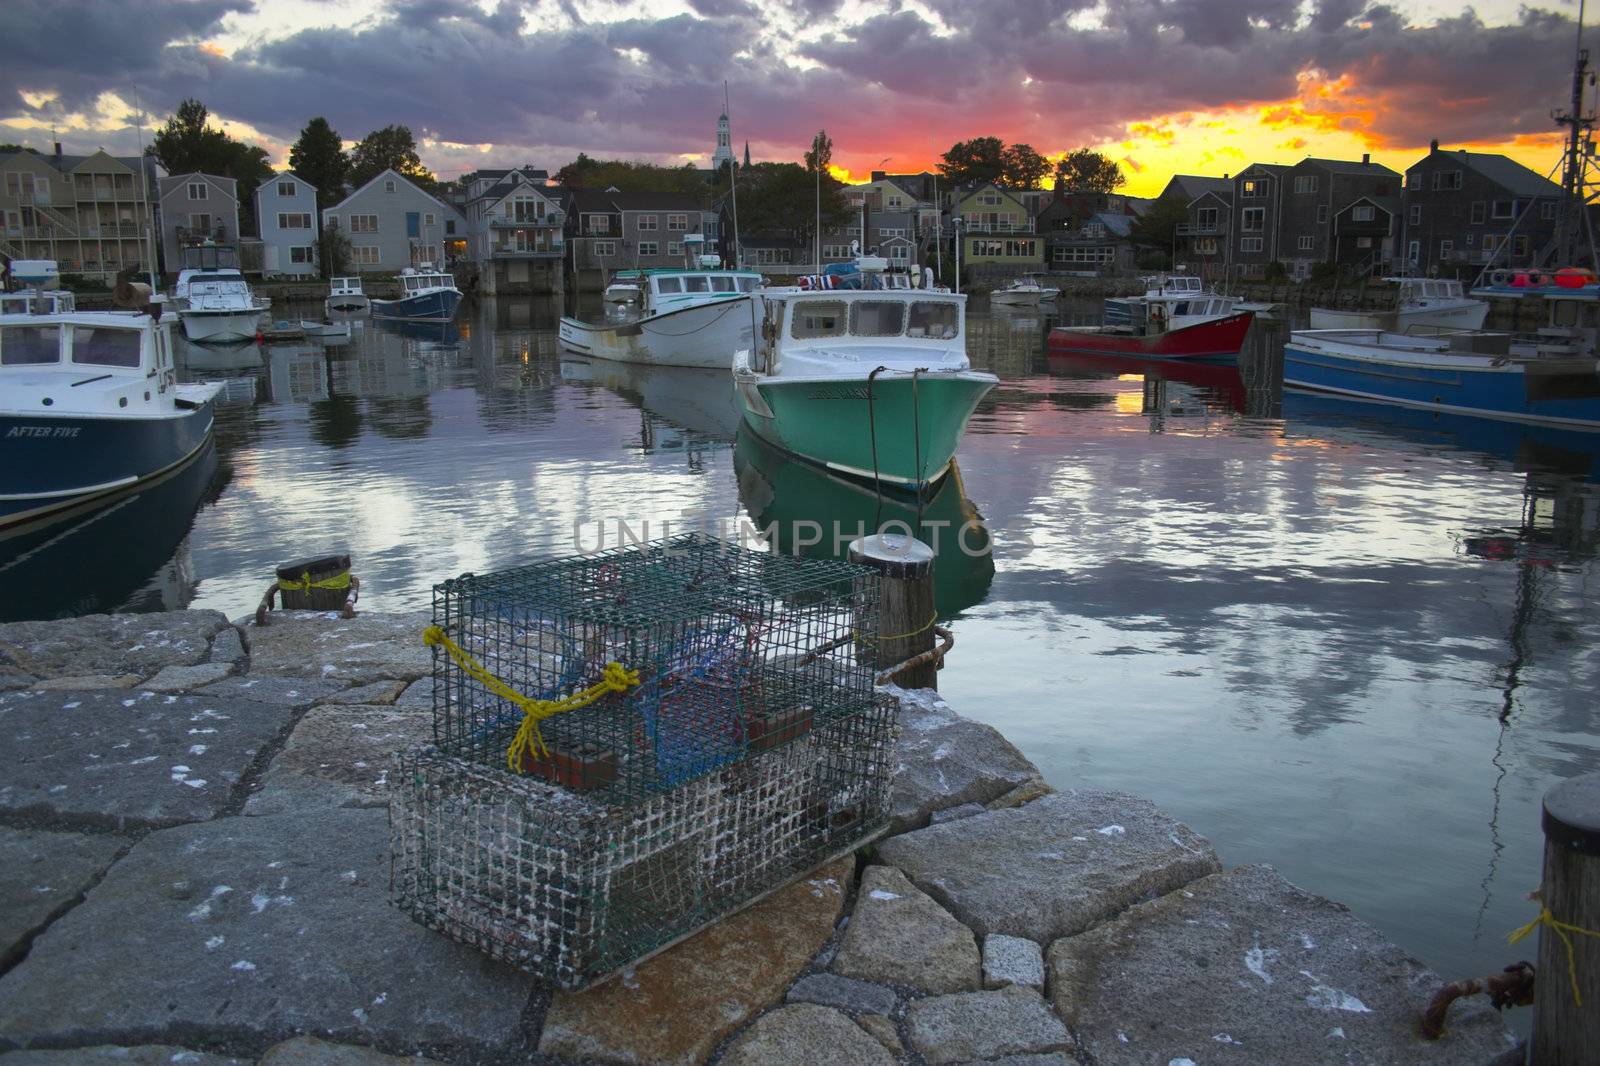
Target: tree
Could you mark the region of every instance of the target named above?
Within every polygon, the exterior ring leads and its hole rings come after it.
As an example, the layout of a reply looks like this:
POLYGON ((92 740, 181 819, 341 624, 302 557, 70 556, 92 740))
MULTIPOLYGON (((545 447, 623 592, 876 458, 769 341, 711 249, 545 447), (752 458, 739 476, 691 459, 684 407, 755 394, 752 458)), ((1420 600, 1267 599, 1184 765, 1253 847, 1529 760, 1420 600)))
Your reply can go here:
POLYGON ((434 175, 424 167, 418 154, 414 136, 409 127, 402 125, 391 125, 370 133, 357 144, 350 153, 349 183, 358 189, 386 170, 392 169, 427 192, 433 192, 438 184, 434 175))
POLYGON ((557 181, 566 188, 617 189, 623 192, 677 192, 703 199, 707 191, 706 182, 700 171, 688 164, 680 167, 666 167, 643 162, 616 160, 595 160, 580 152, 577 159, 558 170, 555 176, 557 181))
POLYGON ((950 182, 957 185, 973 182, 999 182, 1005 177, 1004 144, 998 137, 980 137, 964 142, 958 142, 943 154, 938 170, 950 182))
POLYGON ((1149 205, 1144 215, 1132 224, 1130 236, 1135 245, 1158 249, 1164 254, 1173 253, 1177 236, 1177 227, 1188 220, 1187 206, 1180 197, 1172 196, 1158 199, 1149 205))
POLYGON ((28 152, 37 155, 39 154, 38 150, 31 147, 13 143, 0 143, 0 155, 6 155, 24 152, 28 152))
POLYGON ((319 237, 319 255, 323 277, 330 278, 348 273, 352 253, 350 240, 342 231, 338 219, 334 218, 323 228, 319 237))
POLYGON ((818 132, 814 137, 811 149, 804 154, 805 167, 807 171, 813 173, 819 169, 825 172, 831 163, 833 148, 833 143, 824 128, 818 132))
POLYGON ((1051 169, 1050 162, 1029 145, 1020 143, 1007 146, 1002 153, 1003 177, 1006 184, 1022 188, 1037 188, 1051 169))
POLYGON ((342 199, 344 186, 349 174, 350 162, 344 150, 339 136, 324 117, 314 117, 302 130, 299 138, 291 148, 288 157, 290 169, 317 188, 318 208, 332 207, 342 199))
POLYGON ((1080 148, 1062 157, 1055 165, 1055 174, 1068 192, 1088 192, 1111 193, 1124 184, 1125 178, 1116 162, 1103 154, 1087 148, 1080 148))
POLYGON ((199 99, 186 98, 146 150, 172 175, 198 172, 230 177, 235 180, 239 207, 239 233, 247 235, 255 235, 255 212, 242 209, 252 203, 254 190, 273 173, 268 154, 264 149, 235 140, 224 131, 209 124, 209 111, 199 99))
MULTIPOLYGON (((817 176, 796 163, 761 163, 739 170, 740 191, 739 208, 741 233, 784 234, 808 241, 814 236, 818 219, 817 176)), ((842 185, 830 175, 823 174, 821 184, 821 224, 824 230, 847 224, 853 215, 841 192, 842 185)))

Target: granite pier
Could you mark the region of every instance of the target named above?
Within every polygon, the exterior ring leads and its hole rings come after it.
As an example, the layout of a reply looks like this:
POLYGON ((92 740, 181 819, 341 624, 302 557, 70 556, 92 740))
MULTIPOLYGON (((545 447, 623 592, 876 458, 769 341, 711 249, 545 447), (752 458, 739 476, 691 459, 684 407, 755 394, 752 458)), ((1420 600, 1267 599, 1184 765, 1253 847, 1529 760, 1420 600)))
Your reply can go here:
POLYGON ((892 836, 823 868, 608 982, 578 994, 559 993, 411 921, 388 904, 387 776, 392 753, 431 741, 431 653, 420 642, 425 616, 280 614, 269 627, 238 626, 210 611, 0 624, 0 1066, 108 1063, 289 1066, 376 1066, 387 1062, 744 1065, 791 1063, 1166 1066, 1257 1063, 1488 1066, 1522 1061, 1516 1038, 1481 999, 1457 1002, 1437 1043, 1418 1036, 1418 1016, 1442 980, 1340 905, 1301 891, 1264 865, 1225 870, 1208 841, 1135 794, 1050 785, 998 731, 959 716, 932 691, 902 691, 892 836))

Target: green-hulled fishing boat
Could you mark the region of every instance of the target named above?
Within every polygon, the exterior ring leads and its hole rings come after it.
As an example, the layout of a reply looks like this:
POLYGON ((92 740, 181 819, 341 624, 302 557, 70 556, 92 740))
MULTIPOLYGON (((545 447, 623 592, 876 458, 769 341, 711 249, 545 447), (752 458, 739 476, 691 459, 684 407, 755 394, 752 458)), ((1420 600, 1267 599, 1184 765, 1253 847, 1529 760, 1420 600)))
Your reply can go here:
POLYGON ((744 420, 756 434, 783 450, 845 474, 905 490, 919 491, 943 477, 977 403, 998 383, 994 374, 972 371, 965 350, 963 296, 936 289, 865 289, 857 290, 765 290, 755 296, 762 325, 754 347, 734 354, 734 379, 744 420))

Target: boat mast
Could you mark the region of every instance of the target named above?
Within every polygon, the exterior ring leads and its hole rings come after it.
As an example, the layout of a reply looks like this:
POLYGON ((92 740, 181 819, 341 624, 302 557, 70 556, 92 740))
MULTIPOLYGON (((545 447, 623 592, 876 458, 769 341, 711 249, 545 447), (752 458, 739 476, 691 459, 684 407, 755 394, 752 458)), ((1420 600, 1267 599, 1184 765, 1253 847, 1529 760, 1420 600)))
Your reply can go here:
POLYGON ((135 106, 137 113, 139 154, 138 159, 142 205, 143 225, 141 229, 141 252, 146 258, 150 289, 152 296, 158 292, 158 286, 155 267, 155 258, 151 228, 152 209, 148 197, 148 164, 144 155, 143 126, 144 113, 136 93, 135 106))
POLYGON ((734 269, 742 269, 742 259, 738 233, 737 202, 737 174, 738 160, 731 148, 733 140, 731 134, 731 99, 729 95, 728 84, 726 79, 724 83, 725 97, 725 113, 729 114, 730 193, 731 197, 734 253, 734 269))
POLYGON ((1579 7, 1571 97, 1568 110, 1553 112, 1552 118, 1567 131, 1562 190, 1562 215, 1558 230, 1556 250, 1559 264, 1574 263, 1578 252, 1580 234, 1586 232, 1587 183, 1586 179, 1587 151, 1590 145, 1589 134, 1595 123, 1595 114, 1584 112, 1584 98, 1588 72, 1589 53, 1583 46, 1583 26, 1586 0, 1580 0, 1579 7))

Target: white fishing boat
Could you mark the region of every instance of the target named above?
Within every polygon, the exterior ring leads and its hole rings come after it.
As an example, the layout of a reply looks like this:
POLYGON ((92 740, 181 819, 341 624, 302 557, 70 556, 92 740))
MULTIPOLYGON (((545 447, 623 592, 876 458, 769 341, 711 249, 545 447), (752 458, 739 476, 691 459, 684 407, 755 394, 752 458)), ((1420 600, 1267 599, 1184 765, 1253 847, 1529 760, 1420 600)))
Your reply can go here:
POLYGON ((209 268, 187 269, 180 272, 174 291, 178 316, 185 336, 192 342, 228 342, 251 339, 258 333, 262 317, 271 303, 255 297, 243 276, 236 268, 209 268))
POLYGON ((921 289, 870 288, 871 262, 863 259, 868 287, 838 291, 768 290, 753 297, 760 320, 759 341, 734 355, 733 370, 736 393, 745 423, 760 437, 785 451, 843 474, 902 489, 920 490, 944 476, 977 403, 998 383, 995 375, 972 370, 965 348, 965 296, 921 289))
POLYGON ((0 533, 113 497, 177 467, 205 444, 212 431, 212 401, 220 386, 214 383, 178 383, 174 365, 170 321, 135 311, 74 312, 0 315, 0 533))
POLYGON ((639 364, 728 369, 735 349, 750 346, 753 331, 749 296, 762 286, 759 272, 707 268, 666 268, 624 272, 620 277, 628 277, 641 287, 643 300, 637 312, 594 323, 563 315, 559 328, 559 339, 566 349, 594 357, 639 364))
POLYGON ((1482 329, 1488 312, 1488 302, 1467 295, 1460 280, 1410 277, 1394 277, 1383 279, 1397 286, 1394 307, 1381 311, 1366 311, 1313 308, 1308 312, 1311 329, 1371 329, 1403 333, 1415 326, 1429 326, 1471 330, 1482 329))
POLYGON ((989 299, 992 304, 1017 306, 1037 306, 1043 299, 1055 299, 1057 291, 1041 285, 1034 279, 1029 277, 1015 280, 1009 284, 992 292, 989 299))
POLYGON ((330 282, 330 292, 325 301, 325 311, 331 315, 332 312, 367 312, 370 308, 370 302, 363 290, 362 281, 359 276, 342 276, 332 278, 330 282))

